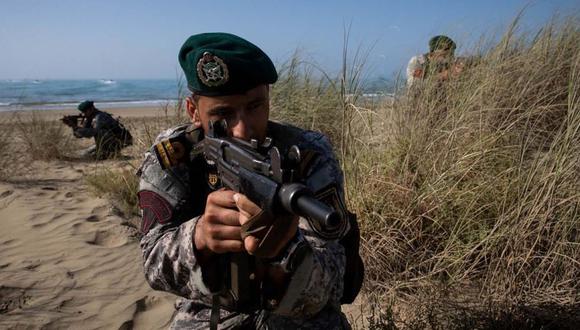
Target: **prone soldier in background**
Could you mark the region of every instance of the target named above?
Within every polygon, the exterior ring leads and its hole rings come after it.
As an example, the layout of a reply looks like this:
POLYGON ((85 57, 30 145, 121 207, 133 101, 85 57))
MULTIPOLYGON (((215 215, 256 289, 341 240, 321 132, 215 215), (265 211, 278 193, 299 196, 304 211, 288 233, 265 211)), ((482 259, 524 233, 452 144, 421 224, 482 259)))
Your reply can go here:
POLYGON ((73 129, 74 136, 78 138, 94 138, 96 144, 82 151, 82 158, 99 160, 111 158, 117 155, 121 149, 132 144, 132 137, 129 131, 116 119, 106 112, 98 110, 94 105, 94 101, 84 101, 79 104, 77 108, 82 114, 74 116, 63 116, 62 122, 73 129))
POLYGON ((141 239, 145 276, 152 288, 180 295, 171 327, 175 329, 291 329, 342 329, 350 327, 340 305, 352 302, 360 290, 364 269, 359 253, 360 236, 356 219, 345 207, 342 173, 327 138, 319 133, 269 121, 269 88, 277 79, 277 73, 269 57, 255 45, 237 36, 224 33, 206 33, 191 36, 180 49, 179 60, 192 94, 186 98, 186 108, 192 123, 170 129, 159 136, 140 167, 139 205, 142 211, 141 239), (322 218, 279 205, 293 198, 280 197, 288 177, 311 193, 306 209, 330 210, 328 222, 315 220, 322 218), (254 191, 262 189, 270 192, 260 195, 254 191), (268 196, 276 196, 270 204, 268 196))

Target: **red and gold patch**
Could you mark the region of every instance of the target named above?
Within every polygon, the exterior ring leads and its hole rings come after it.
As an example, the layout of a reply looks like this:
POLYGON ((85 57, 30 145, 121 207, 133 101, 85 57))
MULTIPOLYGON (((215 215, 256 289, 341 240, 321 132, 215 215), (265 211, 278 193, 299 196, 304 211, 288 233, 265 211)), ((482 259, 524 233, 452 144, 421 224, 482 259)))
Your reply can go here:
POLYGON ((155 192, 146 190, 138 192, 139 206, 143 212, 141 228, 140 230, 142 234, 146 234, 155 222, 162 224, 169 222, 171 220, 173 213, 173 209, 167 200, 155 192))

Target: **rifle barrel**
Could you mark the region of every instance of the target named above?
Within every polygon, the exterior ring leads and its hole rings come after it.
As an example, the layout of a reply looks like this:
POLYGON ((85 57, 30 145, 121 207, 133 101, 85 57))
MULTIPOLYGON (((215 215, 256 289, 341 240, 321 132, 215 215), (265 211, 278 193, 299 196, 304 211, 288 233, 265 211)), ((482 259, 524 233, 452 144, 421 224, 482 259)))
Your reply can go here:
POLYGON ((334 228, 340 224, 340 216, 338 212, 322 202, 313 197, 311 192, 305 185, 297 183, 283 184, 278 192, 278 196, 283 207, 288 211, 297 215, 314 219, 325 227, 328 228, 334 228))

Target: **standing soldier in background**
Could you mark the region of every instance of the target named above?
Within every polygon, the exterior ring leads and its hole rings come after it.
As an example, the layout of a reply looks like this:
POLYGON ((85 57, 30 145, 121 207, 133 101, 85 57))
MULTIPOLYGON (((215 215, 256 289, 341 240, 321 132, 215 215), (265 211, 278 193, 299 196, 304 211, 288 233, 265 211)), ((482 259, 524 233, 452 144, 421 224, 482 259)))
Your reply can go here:
POLYGON ((433 79, 439 82, 448 80, 450 76, 454 76, 458 74, 462 71, 463 64, 460 62, 456 63, 454 54, 456 47, 455 41, 448 37, 441 34, 430 39, 429 44, 429 53, 419 55, 412 57, 408 64, 406 72, 407 78, 407 86, 410 88, 417 85, 418 81, 426 79, 433 79))
POLYGON ((224 33, 206 33, 191 36, 180 49, 179 60, 192 94, 186 98, 186 108, 192 123, 170 129, 159 136, 140 168, 139 204, 142 211, 141 240, 145 276, 152 288, 173 293, 183 298, 178 300, 171 327, 177 329, 294 329, 349 329, 350 325, 341 310, 341 304, 352 302, 360 290, 364 271, 359 252, 359 232, 355 216, 346 210, 343 189, 343 175, 327 138, 319 133, 269 121, 269 88, 277 79, 277 72, 269 57, 255 45, 237 36, 224 33), (339 213, 339 224, 329 229, 310 219, 278 210, 263 210, 243 194, 222 188, 214 165, 203 156, 204 137, 215 122, 226 122, 228 136, 263 146, 269 141, 280 150, 288 150, 294 145, 301 149, 300 177, 316 198, 339 213), (258 284, 244 297, 230 296, 224 289, 223 280, 236 271, 223 262, 234 254, 241 254, 255 261, 256 271, 248 278, 240 278, 240 282, 251 281, 258 284), (273 226, 283 224, 282 235, 272 239, 273 226), (251 300, 257 304, 239 304, 240 299, 251 300), (270 247, 265 251, 259 249, 266 241, 270 247))
POLYGON ((93 159, 98 160, 107 159, 118 155, 121 149, 132 144, 132 137, 130 133, 119 121, 115 119, 108 113, 97 109, 94 105, 94 101, 84 101, 79 104, 77 108, 82 114, 81 116, 66 116, 61 120, 73 129, 74 136, 78 138, 94 138, 96 144, 82 151, 82 157, 88 159, 93 159))

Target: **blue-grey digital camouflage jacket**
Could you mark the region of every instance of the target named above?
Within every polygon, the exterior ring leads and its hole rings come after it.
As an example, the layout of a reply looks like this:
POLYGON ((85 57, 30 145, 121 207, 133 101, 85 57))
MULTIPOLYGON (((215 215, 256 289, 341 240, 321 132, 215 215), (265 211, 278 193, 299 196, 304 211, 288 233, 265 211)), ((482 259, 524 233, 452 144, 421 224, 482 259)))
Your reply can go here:
POLYGON ((95 114, 91 118, 87 118, 84 123, 83 127, 74 128, 73 133, 75 137, 82 138, 89 138, 94 137, 96 145, 106 150, 111 149, 116 149, 120 148, 122 144, 120 141, 124 130, 120 125, 118 121, 112 117, 109 113, 98 110, 95 110, 95 114))
MULTIPOLYGON (((294 143, 302 150, 313 151, 306 171, 304 182, 322 200, 330 204, 343 215, 340 230, 327 232, 304 217, 299 219, 299 233, 306 240, 309 252, 292 274, 282 299, 271 309, 245 314, 221 310, 219 329, 257 328, 262 329, 340 329, 350 328, 340 306, 346 260, 344 247, 337 241, 346 234, 350 227, 346 218, 343 190, 343 176, 328 139, 319 133, 270 122, 268 136, 272 137, 275 145, 282 148, 294 143)), ((209 328, 212 298, 206 279, 211 275, 211 270, 203 269, 197 261, 193 240, 196 224, 203 211, 207 194, 207 182, 191 167, 204 166, 204 161, 178 165, 164 170, 154 152, 155 146, 145 154, 145 159, 138 172, 141 178, 139 188, 140 206, 142 210, 142 232, 141 247, 143 255, 145 276, 152 288, 173 293, 181 297, 176 304, 177 310, 173 317, 172 328, 203 329, 209 328)), ((192 125, 183 125, 168 130, 158 136, 156 145, 171 137, 177 137, 191 133, 192 125)))

